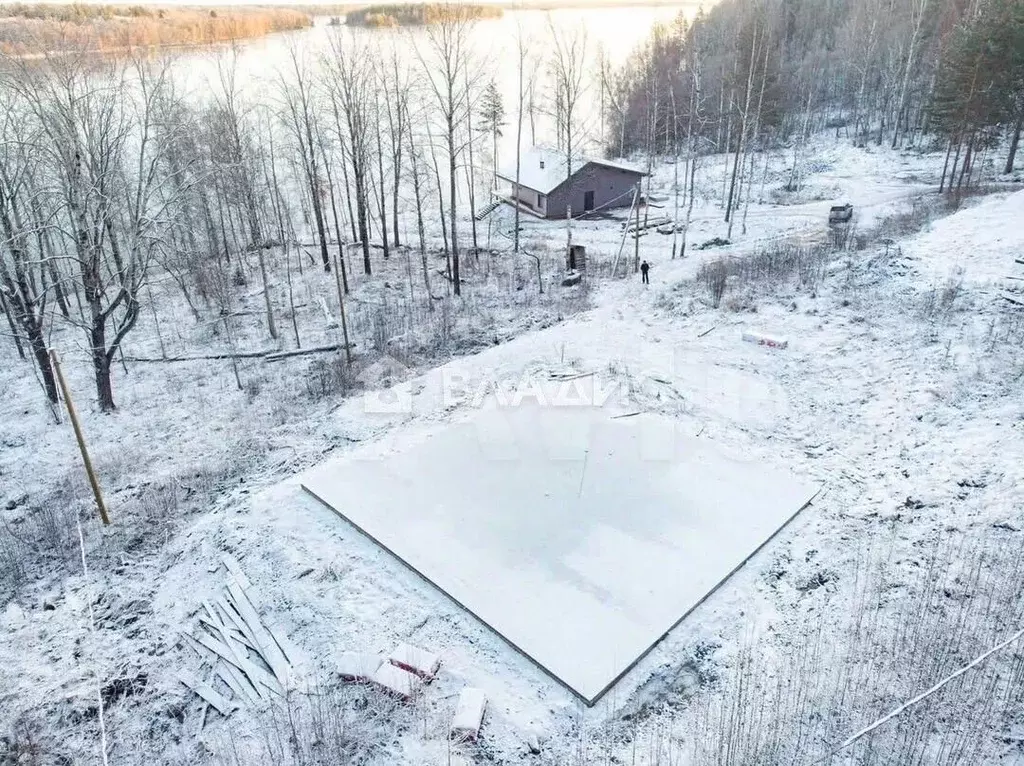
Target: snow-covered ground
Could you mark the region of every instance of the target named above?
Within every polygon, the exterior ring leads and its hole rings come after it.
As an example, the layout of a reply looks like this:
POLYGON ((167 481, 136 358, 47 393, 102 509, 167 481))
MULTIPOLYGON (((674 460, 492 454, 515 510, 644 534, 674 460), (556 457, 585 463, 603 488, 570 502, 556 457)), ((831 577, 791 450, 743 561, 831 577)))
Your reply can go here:
MULTIPOLYGON (((980 549, 1019 553, 1024 547, 1024 400, 1022 396, 1024 310, 1002 297, 1024 273, 1020 220, 1024 191, 992 194, 890 246, 874 241, 833 258, 816 284, 729 285, 721 308, 713 308, 703 285, 693 278, 702 264, 726 254, 747 257, 771 238, 825 239, 828 205, 852 201, 861 233, 935 186, 942 156, 858 150, 823 136, 807 152, 804 193, 781 193, 791 156, 772 157, 763 204, 755 202, 725 248, 694 247, 727 231, 712 201, 696 205, 687 258, 671 260, 671 237, 653 233, 641 239, 641 256, 652 262, 652 285, 606 277, 622 239, 618 220, 579 222, 573 240, 586 244, 594 272, 593 308, 428 371, 409 372, 391 396, 369 393, 310 400, 299 396, 303 362, 282 364, 241 392, 222 364, 134 365, 117 382, 118 413, 102 416, 89 405, 87 368, 68 365, 115 524, 107 531, 83 517, 89 577, 82 574, 73 517, 90 502, 69 429, 49 424, 27 365, 0 369, 0 477, 6 530, 34 541, 28 559, 48 573, 34 580, 31 568, 0 617, 0 719, 9 722, 8 751, 39 754, 40 762, 99 763, 98 686, 102 688, 110 763, 271 762, 282 716, 245 708, 201 727, 199 702, 176 678, 199 663, 180 635, 195 628, 201 603, 223 586, 222 551, 241 562, 262 615, 296 646, 295 693, 335 685, 336 661, 343 650, 386 652, 405 640, 442 654, 441 674, 415 706, 374 724, 384 730, 375 763, 449 764, 453 754, 494 763, 665 763, 697 748, 711 702, 754 669, 771 686, 803 657, 808 636, 817 636, 814 679, 841 665, 843 646, 860 650, 919 605, 913 590, 935 549, 954 548, 926 584, 956 595, 980 549), (715 447, 787 469, 824 490, 798 519, 669 635, 594 708, 589 709, 459 608, 300 490, 298 473, 361 444, 461 419, 473 402, 438 396, 439 380, 516 380, 554 370, 594 371, 627 390, 636 409, 693 422, 715 447), (457 695, 466 684, 483 688, 490 700, 481 746, 452 746, 444 734, 457 695), (745 328, 788 337, 788 349, 773 349, 741 341, 745 328), (869 628, 851 625, 871 594, 869 628), (864 590, 878 564, 885 589, 864 590), (950 269, 963 266, 963 278, 949 283, 950 269)), ((879 695, 848 701, 840 718, 815 724, 814 734, 835 743, 940 678, 921 670, 879 695)), ((1024 613, 1019 596, 1012 608, 972 621, 957 649, 971 659, 996 642, 1024 613)), ((525 241, 549 248, 563 236, 562 224, 528 221, 525 241)), ((721 165, 707 162, 699 182, 709 198, 721 193, 721 165)), ((907 658, 891 648, 875 657, 876 675, 907 658)), ((672 166, 657 170, 654 197, 669 196, 672 166)), ((1014 758, 1013 739, 986 751, 1014 758)), ((515 308, 490 320, 500 328, 515 308)), ((953 651, 936 672, 961 658, 953 651)))

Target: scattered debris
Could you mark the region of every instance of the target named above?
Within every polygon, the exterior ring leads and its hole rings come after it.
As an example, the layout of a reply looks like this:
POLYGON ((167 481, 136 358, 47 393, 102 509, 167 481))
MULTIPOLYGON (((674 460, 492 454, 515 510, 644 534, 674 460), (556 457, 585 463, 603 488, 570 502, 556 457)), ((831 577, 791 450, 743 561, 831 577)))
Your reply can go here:
POLYGON ((261 620, 248 595, 252 587, 237 561, 226 553, 221 558, 229 577, 223 596, 212 601, 203 601, 197 629, 186 637, 200 658, 206 679, 184 672, 179 680, 212 707, 226 717, 241 704, 257 705, 273 695, 284 696, 288 682, 294 650, 261 620))
POLYGON ((460 694, 451 726, 450 733, 451 738, 462 741, 476 741, 479 735, 486 706, 486 696, 482 690, 472 687, 463 689, 460 694))
POLYGON ((731 245, 731 241, 718 237, 716 237, 703 243, 696 248, 700 250, 706 250, 711 248, 720 247, 731 245))

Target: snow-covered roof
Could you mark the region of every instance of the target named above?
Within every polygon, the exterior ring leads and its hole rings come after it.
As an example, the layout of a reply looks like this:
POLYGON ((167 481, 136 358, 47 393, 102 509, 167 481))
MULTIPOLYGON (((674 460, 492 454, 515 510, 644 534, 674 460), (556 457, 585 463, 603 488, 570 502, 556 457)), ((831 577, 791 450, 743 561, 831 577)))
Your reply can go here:
MULTIPOLYGON (((519 172, 519 185, 547 195, 566 180, 567 172, 566 157, 565 153, 548 147, 535 147, 522 155, 519 172)), ((574 173, 591 163, 629 172, 645 175, 644 171, 623 163, 577 156, 573 161, 574 173)), ((514 183, 516 178, 516 169, 514 164, 499 171, 497 175, 501 178, 514 183)))
POLYGON ((647 172, 635 166, 628 163, 614 161, 594 158, 590 158, 589 162, 611 168, 634 173, 641 175, 646 176, 647 172))

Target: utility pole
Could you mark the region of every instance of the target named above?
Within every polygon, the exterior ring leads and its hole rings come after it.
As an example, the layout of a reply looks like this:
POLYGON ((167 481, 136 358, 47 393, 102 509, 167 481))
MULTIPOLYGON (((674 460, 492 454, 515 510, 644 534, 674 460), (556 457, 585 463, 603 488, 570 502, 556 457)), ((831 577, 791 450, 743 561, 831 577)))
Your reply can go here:
POLYGON ((56 350, 51 348, 49 352, 52 363, 82 456, 85 468, 95 499, 101 519, 104 525, 109 525, 110 521, 99 484, 90 459, 84 437, 70 393, 62 371, 56 350))
POLYGON ((635 208, 636 212, 636 224, 634 234, 635 239, 634 250, 635 257, 634 266, 634 273, 638 272, 640 267, 639 240, 640 242, 640 183, 638 180, 636 194, 637 204, 635 208))

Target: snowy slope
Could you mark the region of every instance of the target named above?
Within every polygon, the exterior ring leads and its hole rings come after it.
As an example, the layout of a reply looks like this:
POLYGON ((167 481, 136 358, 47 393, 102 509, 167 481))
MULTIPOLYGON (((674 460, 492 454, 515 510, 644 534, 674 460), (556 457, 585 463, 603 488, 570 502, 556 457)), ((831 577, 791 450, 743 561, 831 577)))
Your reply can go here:
MULTIPOLYGON (((441 675, 410 714, 395 714, 378 764, 447 764, 446 724, 455 697, 466 684, 484 689, 491 701, 484 728, 485 757, 495 762, 573 765, 580 750, 593 762, 656 762, 655 737, 688 736, 700 724, 687 713, 693 689, 711 677, 727 679, 741 663, 740 647, 753 641, 766 665, 822 622, 836 627, 839 638, 854 607, 866 547, 883 548, 896 583, 874 619, 884 626, 900 612, 900 584, 921 568, 928 546, 962 533, 989 533, 1008 550, 1020 549, 1024 495, 1024 410, 1020 382, 1021 316, 977 284, 1011 273, 1006 254, 1021 244, 1021 193, 988 197, 902 243, 903 260, 877 246, 832 264, 826 280, 813 290, 790 285, 756 291, 730 308, 712 309, 692 277, 700 263, 724 253, 743 256, 767 236, 821 234, 828 203, 865 189, 865 214, 882 215, 933 178, 936 157, 911 158, 903 180, 894 156, 847 149, 830 154, 823 149, 816 180, 827 198, 751 206, 747 235, 734 234, 735 245, 670 261, 670 237, 644 237, 641 254, 654 263, 650 289, 631 279, 600 283, 592 311, 412 377, 389 392, 312 405, 238 391, 222 369, 198 364, 173 369, 133 367, 113 417, 82 410, 118 523, 102 534, 89 516, 84 530, 94 560, 88 581, 72 556, 64 578, 28 590, 0 615, 0 717, 13 719, 26 709, 62 735, 64 753, 77 762, 96 763, 95 683, 145 672, 146 693, 111 704, 108 720, 111 763, 202 761, 215 753, 227 761, 234 743, 263 747, 271 725, 259 711, 238 710, 228 724, 215 718, 200 732, 198 703, 176 680, 195 658, 178 639, 195 624, 201 602, 221 588, 220 553, 229 550, 242 564, 264 616, 297 646, 297 689, 331 681, 341 651, 387 652, 406 640, 443 655, 441 675), (726 451, 785 466, 802 479, 825 487, 812 507, 662 642, 600 705, 584 713, 565 690, 300 489, 299 472, 372 442, 385 452, 412 436, 466 417, 482 384, 553 372, 592 371, 622 388, 631 406, 684 422, 726 451), (967 271, 963 289, 941 315, 929 303, 933 286, 961 263, 967 271), (177 493, 143 515, 130 500, 166 477, 177 493), (773 350, 740 340, 750 326, 791 338, 788 350, 773 350), (602 737, 647 725, 646 738, 602 737), (89 603, 94 604, 98 629, 90 630, 89 603)), ((4 496, 43 493, 79 476, 66 495, 75 508, 89 508, 72 440, 36 410, 34 384, 4 370, 3 445, 4 496)), ((575 234, 609 265, 622 235, 613 221, 582 222, 575 234)), ((709 204, 696 219, 693 242, 724 233, 720 213, 709 204)), ((854 708, 833 732, 838 738, 880 710, 854 708)), ((562 228, 530 221, 529 237, 559 242, 562 228)), ((716 187, 721 175, 709 162, 706 184, 716 187)), ((665 191, 672 175, 662 167, 655 182, 665 191)), ((772 170, 784 176, 784 157, 772 170)))
POLYGON ((940 281, 955 275, 976 283, 1006 282, 1009 276, 1024 278, 1024 264, 1015 263, 1017 259, 1024 260, 1024 190, 1009 195, 999 194, 991 195, 949 216, 936 221, 924 232, 910 239, 904 246, 904 252, 918 261, 918 267, 925 278, 940 281))

